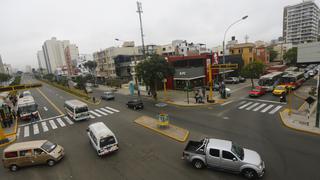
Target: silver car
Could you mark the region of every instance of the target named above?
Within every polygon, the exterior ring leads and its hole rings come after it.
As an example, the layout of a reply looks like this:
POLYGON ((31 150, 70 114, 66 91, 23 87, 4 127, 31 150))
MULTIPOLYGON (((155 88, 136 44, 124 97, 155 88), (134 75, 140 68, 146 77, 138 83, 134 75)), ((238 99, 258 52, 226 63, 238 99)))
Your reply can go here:
POLYGON ((110 91, 106 91, 106 93, 105 91, 101 97, 101 99, 108 100, 114 100, 115 98, 114 93, 110 91))
POLYGON ((189 141, 187 145, 184 150, 183 154, 182 159, 186 160, 192 163, 195 168, 200 169, 206 166, 229 171, 243 174, 246 178, 250 179, 254 179, 258 177, 262 177, 265 172, 265 165, 259 154, 255 151, 244 148, 230 141, 210 138, 209 140, 207 138, 200 141, 189 141))

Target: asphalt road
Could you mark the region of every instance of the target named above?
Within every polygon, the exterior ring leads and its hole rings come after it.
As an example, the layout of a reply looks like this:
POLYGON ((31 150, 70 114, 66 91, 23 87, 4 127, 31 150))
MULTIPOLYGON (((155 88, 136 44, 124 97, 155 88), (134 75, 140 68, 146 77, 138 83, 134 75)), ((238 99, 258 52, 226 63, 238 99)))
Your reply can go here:
MULTIPOLYGON (((268 95, 259 99, 246 99, 248 89, 244 88, 236 92, 236 96, 231 103, 224 105, 215 105, 208 107, 197 107, 189 108, 177 107, 169 105, 163 108, 158 108, 152 100, 144 99, 145 109, 141 111, 134 111, 126 108, 125 104, 129 97, 117 94, 115 101, 102 102, 99 106, 88 105, 90 109, 94 111, 101 108, 110 107, 119 111, 112 114, 103 115, 87 121, 77 122, 71 125, 66 122, 64 128, 55 119, 46 119, 60 114, 56 109, 63 111, 63 102, 68 99, 72 99, 76 97, 55 88, 45 85, 39 90, 50 99, 45 99, 37 89, 31 91, 39 105, 40 113, 50 130, 44 132, 39 122, 39 134, 34 134, 33 125, 20 126, 20 133, 18 141, 23 141, 39 139, 47 139, 62 145, 66 152, 66 157, 53 167, 41 166, 24 168, 17 172, 13 173, 6 169, 0 168, 1 179, 15 180, 26 179, 40 180, 93 179, 97 180, 104 179, 214 179, 242 179, 241 176, 209 169, 199 170, 193 169, 191 165, 181 160, 182 151, 186 143, 180 143, 133 123, 136 118, 145 115, 156 117, 157 113, 164 111, 169 114, 171 123, 190 130, 190 139, 199 139, 205 137, 210 137, 233 140, 244 147, 258 151, 266 163, 267 172, 264 179, 320 179, 318 171, 318 161, 320 157, 320 137, 291 130, 283 126, 279 118, 278 111, 271 113, 273 109, 279 106, 283 108, 288 105, 278 103, 279 99, 268 95), (85 130, 90 123, 102 121, 115 133, 120 143, 120 150, 116 153, 100 158, 96 154, 90 144, 85 130), (57 129, 50 128, 50 120, 57 124, 57 129), (30 131, 28 136, 24 137, 25 126, 30 131), (260 112, 266 107, 273 105, 267 112, 260 112), (262 108, 256 111, 253 110, 263 104, 267 104, 262 108), (258 102, 255 107, 249 107, 258 102)), ((296 104, 302 104, 301 100, 297 99, 296 104)), ((103 92, 95 92, 96 97, 103 92)), ((27 77, 26 80, 34 81, 27 77)))

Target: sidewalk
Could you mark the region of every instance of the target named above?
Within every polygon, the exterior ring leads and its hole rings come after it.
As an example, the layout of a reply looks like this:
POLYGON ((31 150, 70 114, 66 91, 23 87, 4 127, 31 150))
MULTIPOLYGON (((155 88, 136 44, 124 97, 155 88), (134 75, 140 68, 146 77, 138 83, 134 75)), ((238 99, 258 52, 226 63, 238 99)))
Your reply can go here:
MULTIPOLYGON (((164 91, 157 91, 158 100, 167 103, 174 105, 181 106, 201 106, 210 105, 218 103, 224 103, 225 99, 220 99, 220 94, 216 91, 213 92, 213 98, 215 101, 215 103, 207 103, 205 98, 205 103, 196 103, 194 96, 194 92, 192 91, 189 92, 189 104, 188 102, 187 93, 186 91, 172 90, 167 90, 166 95, 165 97, 164 91)), ((117 89, 115 93, 131 96, 128 88, 124 87, 122 88, 117 89)), ((111 90, 115 90, 115 88, 112 88, 107 86, 99 85, 99 87, 95 89, 97 89, 103 91, 111 90)), ((152 97, 148 95, 147 91, 142 91, 141 90, 140 95, 152 99, 152 97)), ((210 91, 206 91, 206 95, 208 95, 210 91)), ((137 91, 134 91, 135 95, 137 95, 137 91)))
MULTIPOLYGON (((306 102, 302 104, 300 108, 297 110, 291 110, 291 115, 289 112, 290 110, 288 109, 283 110, 280 114, 281 119, 284 125, 289 128, 300 131, 315 134, 320 135, 320 128, 315 127, 317 101, 316 101, 309 107, 309 106, 306 102)), ((294 95, 302 99, 304 99, 310 96, 309 93, 308 95, 311 86, 302 86, 294 92, 294 95)), ((317 96, 312 98, 317 99, 317 96)))

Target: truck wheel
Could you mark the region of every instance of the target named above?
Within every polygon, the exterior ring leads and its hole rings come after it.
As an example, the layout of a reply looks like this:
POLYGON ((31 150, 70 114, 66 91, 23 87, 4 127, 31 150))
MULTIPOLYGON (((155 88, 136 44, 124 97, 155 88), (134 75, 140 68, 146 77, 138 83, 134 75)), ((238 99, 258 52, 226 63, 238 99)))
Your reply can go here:
POLYGON ((204 165, 203 161, 197 159, 192 161, 193 166, 197 169, 201 169, 205 166, 204 165))
POLYGON ((55 161, 53 160, 48 160, 47 162, 48 166, 54 166, 55 165, 55 161))
POLYGON ((10 171, 14 172, 18 170, 18 166, 16 165, 11 165, 10 167, 10 171))
POLYGON ((250 179, 256 179, 257 178, 257 174, 255 170, 251 169, 245 169, 242 171, 242 175, 243 174, 245 178, 250 179))

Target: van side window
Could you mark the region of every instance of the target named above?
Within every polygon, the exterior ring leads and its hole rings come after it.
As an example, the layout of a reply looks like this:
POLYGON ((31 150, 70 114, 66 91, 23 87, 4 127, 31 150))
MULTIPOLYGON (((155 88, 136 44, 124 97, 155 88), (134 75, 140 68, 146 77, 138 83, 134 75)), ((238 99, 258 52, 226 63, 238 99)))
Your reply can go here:
POLYGON ((233 154, 227 151, 222 151, 222 156, 224 159, 233 160, 233 158, 236 158, 233 154))
POLYGON ((90 136, 94 142, 95 144, 96 146, 97 144, 97 139, 96 138, 90 130, 89 132, 90 136))
POLYGON ((18 152, 16 151, 12 152, 6 152, 5 154, 5 158, 13 158, 18 157, 18 152))
POLYGON ((219 150, 217 149, 210 149, 209 154, 214 157, 219 157, 220 155, 219 154, 219 150))
POLYGON ((32 154, 32 150, 23 150, 19 152, 20 157, 27 156, 31 156, 32 154))
POLYGON ((41 155, 42 152, 44 152, 42 149, 38 148, 36 149, 34 149, 34 154, 37 155, 41 155))

